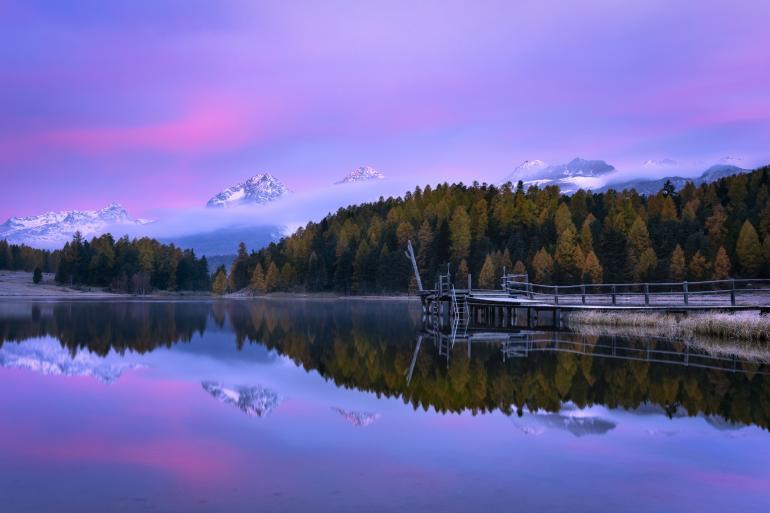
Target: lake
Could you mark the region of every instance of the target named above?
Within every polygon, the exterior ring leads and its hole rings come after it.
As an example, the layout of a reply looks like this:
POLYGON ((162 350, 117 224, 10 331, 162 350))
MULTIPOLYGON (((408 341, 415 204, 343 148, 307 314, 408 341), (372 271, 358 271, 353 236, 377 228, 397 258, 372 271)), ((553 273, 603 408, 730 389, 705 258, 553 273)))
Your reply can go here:
POLYGON ((374 512, 384 511, 673 512, 770 512, 770 365, 674 343, 640 337, 541 332, 485 335, 470 343, 424 329, 418 304, 403 301, 285 300, 210 301, 0 302, 0 512, 164 511, 195 512, 315 511, 374 512))

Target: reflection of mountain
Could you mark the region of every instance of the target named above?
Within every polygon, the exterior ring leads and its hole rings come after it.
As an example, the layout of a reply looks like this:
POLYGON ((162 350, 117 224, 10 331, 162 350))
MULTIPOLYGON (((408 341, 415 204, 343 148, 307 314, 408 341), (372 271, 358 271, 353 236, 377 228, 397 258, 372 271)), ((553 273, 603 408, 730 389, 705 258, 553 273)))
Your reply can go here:
POLYGON ((259 385, 253 386, 240 386, 233 388, 228 388, 217 382, 204 381, 202 386, 206 391, 221 402, 234 406, 250 416, 264 417, 273 411, 281 400, 275 392, 259 385))
POLYGON ((346 420, 355 426, 362 427, 368 426, 372 424, 381 417, 378 413, 351 411, 336 407, 331 408, 338 413, 346 420))
POLYGON ((52 340, 31 340, 18 344, 6 344, 0 347, 0 366, 8 368, 19 368, 31 370, 47 375, 68 376, 88 376, 93 377, 104 383, 109 384, 117 380, 128 369, 138 368, 140 366, 129 363, 107 363, 101 358, 86 351, 77 351, 73 356, 56 341, 52 340))
POLYGON ((537 412, 526 414, 522 421, 515 421, 515 426, 528 435, 540 435, 547 429, 553 429, 566 431, 577 437, 592 435, 603 435, 615 428, 616 423, 600 417, 591 415, 590 412, 584 411, 567 404, 557 413, 537 412))

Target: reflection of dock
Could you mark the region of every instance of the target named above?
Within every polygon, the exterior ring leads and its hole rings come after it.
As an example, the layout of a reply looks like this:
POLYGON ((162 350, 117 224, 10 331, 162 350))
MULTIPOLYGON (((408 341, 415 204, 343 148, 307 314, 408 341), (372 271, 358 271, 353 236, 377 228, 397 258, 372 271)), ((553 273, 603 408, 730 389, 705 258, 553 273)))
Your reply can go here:
POLYGON ((653 337, 621 337, 612 335, 592 336, 566 332, 502 331, 477 331, 454 335, 450 332, 438 330, 426 324, 425 329, 420 333, 409 368, 407 382, 411 380, 418 354, 425 339, 432 339, 439 355, 447 359, 447 366, 454 351, 467 352, 467 357, 471 358, 472 346, 498 346, 503 361, 528 358, 538 354, 564 353, 595 358, 634 361, 653 364, 674 365, 727 372, 743 372, 749 370, 754 374, 770 375, 770 369, 762 362, 744 359, 736 355, 727 356, 709 353, 704 350, 694 348, 683 342, 653 337))

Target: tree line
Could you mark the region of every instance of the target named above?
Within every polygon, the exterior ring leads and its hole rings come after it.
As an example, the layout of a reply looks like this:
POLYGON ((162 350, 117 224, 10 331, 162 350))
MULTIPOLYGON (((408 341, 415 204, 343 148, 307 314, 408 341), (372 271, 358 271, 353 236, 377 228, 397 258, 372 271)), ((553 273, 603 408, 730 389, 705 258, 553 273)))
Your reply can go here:
POLYGON ((188 291, 207 291, 210 287, 209 269, 205 256, 197 258, 192 250, 179 248, 171 244, 163 244, 154 239, 144 238, 129 240, 128 236, 115 240, 109 233, 87 240, 77 231, 71 241, 66 243, 62 250, 51 251, 31 248, 23 245, 9 244, 5 241, 0 241, 0 269, 31 271, 37 276, 42 272, 55 273, 55 281, 60 284, 75 286, 94 286, 105 287, 114 292, 146 294, 154 290, 188 291))
POLYGON ((471 186, 460 184, 419 187, 400 198, 381 198, 377 202, 342 208, 317 223, 312 221, 289 237, 249 254, 242 243, 228 277, 222 268, 214 279, 221 291, 248 289, 256 292, 289 291, 333 291, 345 293, 402 292, 415 285, 411 265, 403 253, 408 240, 413 242, 422 279, 431 288, 439 272, 445 273, 448 265, 458 286, 465 286, 470 273, 474 287, 496 288, 504 269, 517 273, 528 273, 533 282, 548 284, 610 283, 725 279, 729 277, 770 277, 770 167, 763 168, 698 186, 688 182, 679 192, 668 182, 656 195, 644 196, 632 190, 597 193, 581 190, 570 196, 562 194, 557 186, 524 188, 522 183, 498 186, 474 182, 471 186))

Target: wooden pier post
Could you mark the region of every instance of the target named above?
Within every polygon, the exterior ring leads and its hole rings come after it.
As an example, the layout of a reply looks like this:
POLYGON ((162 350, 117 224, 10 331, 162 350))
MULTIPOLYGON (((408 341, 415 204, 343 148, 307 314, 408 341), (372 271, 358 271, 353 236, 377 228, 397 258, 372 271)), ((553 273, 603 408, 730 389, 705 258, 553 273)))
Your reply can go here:
POLYGON ((645 306, 649 306, 650 302, 649 293, 649 285, 650 284, 646 283, 644 285, 644 292, 645 296, 644 298, 645 302, 645 306))
POLYGON ((617 285, 613 284, 611 290, 612 301, 612 305, 616 305, 616 286, 617 285))
POLYGON ((730 296, 731 300, 731 305, 734 306, 736 305, 736 296, 735 281, 736 280, 732 279, 730 280, 731 284, 730 296))
POLYGON ((684 304, 687 305, 689 304, 688 289, 688 282, 684 281, 682 285, 683 290, 683 294, 684 304))
POLYGON ((582 293, 581 300, 582 304, 585 305, 586 303, 586 288, 585 284, 582 284, 581 287, 581 295, 582 293))
POLYGON ((559 287, 557 286, 555 286, 554 291, 554 303, 558 305, 559 303, 558 292, 559 294, 559 287))

